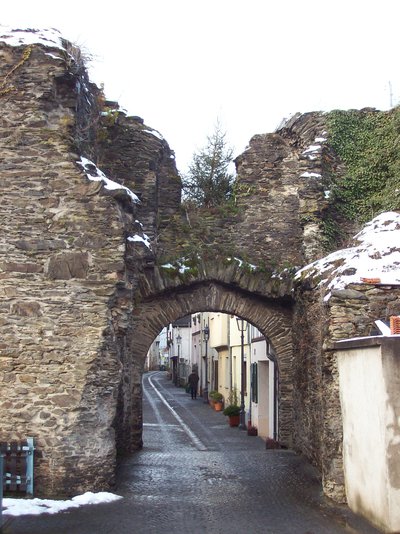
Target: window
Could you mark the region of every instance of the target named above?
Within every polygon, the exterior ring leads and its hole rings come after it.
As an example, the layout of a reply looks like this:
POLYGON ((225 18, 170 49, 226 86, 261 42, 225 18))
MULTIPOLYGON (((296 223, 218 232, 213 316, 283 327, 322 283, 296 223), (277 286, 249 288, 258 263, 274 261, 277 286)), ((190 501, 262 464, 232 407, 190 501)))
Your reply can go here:
POLYGON ((242 371, 244 375, 244 395, 247 396, 247 365, 246 361, 244 361, 242 369, 242 371))
POLYGON ((252 365, 251 363, 251 399, 254 403, 258 403, 258 367, 257 363, 253 363, 252 365))

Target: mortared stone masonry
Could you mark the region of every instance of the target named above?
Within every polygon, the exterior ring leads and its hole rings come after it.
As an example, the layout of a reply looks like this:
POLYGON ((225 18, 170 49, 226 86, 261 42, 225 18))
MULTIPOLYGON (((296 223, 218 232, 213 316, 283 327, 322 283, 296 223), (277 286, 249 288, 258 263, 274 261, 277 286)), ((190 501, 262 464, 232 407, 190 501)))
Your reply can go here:
MULTIPOLYGON (((321 471, 325 490, 334 499, 344 500, 341 457, 341 422, 336 365, 328 346, 332 340, 368 331, 379 303, 381 315, 387 314, 387 293, 356 288, 358 296, 338 294, 326 306, 317 290, 302 284, 293 289, 292 270, 324 255, 323 234, 319 223, 330 203, 324 194, 325 178, 341 168, 329 146, 322 113, 297 115, 272 134, 256 135, 236 162, 239 188, 232 212, 187 213, 181 206, 181 185, 172 151, 162 136, 137 117, 128 117, 115 103, 106 101, 100 90, 89 81, 78 51, 65 41, 62 48, 44 44, 12 46, 0 40, 0 178, 1 195, 0 322, 0 441, 35 437, 35 483, 36 495, 59 496, 112 487, 117 455, 140 448, 142 431, 141 386, 144 358, 153 339, 165 325, 193 311, 219 311, 236 314, 256 325, 273 342, 279 366, 279 440, 308 456, 321 471), (191 267, 183 272, 177 267, 189 249, 191 267), (353 329, 346 326, 356 316, 353 329), (103 176, 121 185, 116 188, 103 176)), ((399 301, 399 292, 391 291, 392 309, 399 301)))

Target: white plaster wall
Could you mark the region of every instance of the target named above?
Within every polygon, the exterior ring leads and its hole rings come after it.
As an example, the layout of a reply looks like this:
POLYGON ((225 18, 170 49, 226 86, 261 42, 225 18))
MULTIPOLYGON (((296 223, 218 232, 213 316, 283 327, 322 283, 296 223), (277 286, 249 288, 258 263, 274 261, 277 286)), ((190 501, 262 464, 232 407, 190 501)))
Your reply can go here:
POLYGON ((228 346, 228 327, 229 315, 222 313, 209 313, 209 321, 210 335, 209 344, 210 348, 212 348, 224 346, 228 346))
POLYGON ((268 361, 259 361, 258 368, 259 392, 259 403, 258 426, 258 432, 260 436, 266 438, 271 436, 269 429, 270 424, 269 409, 269 366, 268 361))
POLYGON ((180 327, 181 342, 180 353, 180 357, 185 359, 185 363, 189 364, 191 361, 192 344, 191 333, 191 329, 189 328, 184 327, 180 327))
POLYGON ((267 344, 265 340, 260 340, 251 343, 251 357, 252 363, 258 363, 258 403, 252 403, 252 420, 258 429, 258 435, 265 438, 274 436, 274 363, 268 359, 267 352, 267 344))
POLYGON ((393 437, 393 426, 397 427, 399 422, 393 420, 394 414, 388 398, 387 377, 397 375, 384 368, 392 362, 383 359, 380 346, 337 351, 339 371, 340 394, 343 420, 343 458, 347 500, 351 509, 365 517, 385 532, 400 532, 400 498, 399 490, 390 486, 390 477, 388 472, 387 447, 393 437))
MULTIPOLYGON (((275 364, 272 360, 268 360, 268 394, 269 398, 268 403, 268 436, 275 439, 274 433, 274 429, 275 415, 277 418, 278 410, 275 411, 275 402, 277 402, 277 399, 275 399, 275 386, 274 382, 275 370, 275 364)), ((276 421, 276 428, 278 428, 278 421, 276 421)))

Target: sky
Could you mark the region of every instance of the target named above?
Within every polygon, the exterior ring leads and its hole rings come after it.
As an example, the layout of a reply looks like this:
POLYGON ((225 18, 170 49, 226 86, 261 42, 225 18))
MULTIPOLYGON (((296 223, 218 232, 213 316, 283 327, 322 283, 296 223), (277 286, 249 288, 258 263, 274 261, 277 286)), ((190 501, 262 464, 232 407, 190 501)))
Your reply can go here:
POLYGON ((20 0, 2 4, 0 23, 21 28, 56 28, 68 39, 79 45, 91 59, 88 64, 91 80, 104 86, 106 97, 118 101, 128 114, 141 116, 147 125, 161 132, 175 153, 178 169, 185 173, 194 153, 202 149, 218 120, 227 134, 227 140, 237 156, 243 151, 254 134, 273 132, 283 118, 298 112, 369 107, 387 109, 400 102, 400 71, 398 64, 400 33, 399 28, 400 0, 177 0, 115 0, 106 4, 89 0, 66 0, 62 3, 46 0, 20 0))

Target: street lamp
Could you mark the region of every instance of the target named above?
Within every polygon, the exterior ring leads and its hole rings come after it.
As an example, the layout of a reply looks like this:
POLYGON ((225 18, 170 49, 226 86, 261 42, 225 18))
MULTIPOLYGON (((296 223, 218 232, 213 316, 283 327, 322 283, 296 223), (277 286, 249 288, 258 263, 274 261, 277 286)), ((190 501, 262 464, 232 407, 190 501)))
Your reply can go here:
POLYGON ((208 351, 209 329, 209 325, 205 325, 203 330, 203 334, 205 342, 205 386, 203 392, 203 402, 208 404, 208 351))
POLYGON ((237 317, 236 320, 238 329, 241 333, 241 396, 240 415, 240 419, 239 428, 243 430, 247 429, 246 428, 245 421, 245 409, 244 396, 245 388, 244 357, 244 333, 247 328, 247 323, 242 319, 237 317))

